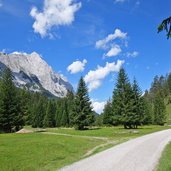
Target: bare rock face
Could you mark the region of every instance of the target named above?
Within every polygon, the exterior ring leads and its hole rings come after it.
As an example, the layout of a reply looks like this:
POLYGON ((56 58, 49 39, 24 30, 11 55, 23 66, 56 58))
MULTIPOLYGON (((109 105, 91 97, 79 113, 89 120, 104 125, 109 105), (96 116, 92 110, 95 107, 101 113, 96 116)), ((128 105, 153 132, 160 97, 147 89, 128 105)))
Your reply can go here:
POLYGON ((65 97, 67 93, 68 90, 73 92, 73 88, 72 86, 63 76, 59 74, 54 72, 52 68, 44 61, 38 53, 34 52, 30 54, 14 52, 10 54, 0 53, 0 71, 2 72, 6 66, 7 67, 10 68, 13 74, 13 79, 16 86, 21 88, 25 88, 31 91, 40 92, 53 95, 53 96, 60 97, 65 97))

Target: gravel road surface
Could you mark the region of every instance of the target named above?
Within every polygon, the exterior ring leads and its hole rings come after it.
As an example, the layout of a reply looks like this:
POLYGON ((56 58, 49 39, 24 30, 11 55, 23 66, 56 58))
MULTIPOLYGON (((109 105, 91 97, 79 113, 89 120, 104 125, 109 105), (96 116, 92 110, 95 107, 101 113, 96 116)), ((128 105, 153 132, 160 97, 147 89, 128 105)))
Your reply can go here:
POLYGON ((77 162, 69 166, 64 167, 59 171, 152 171, 155 169, 162 152, 167 144, 171 141, 171 129, 167 130, 166 130, 146 135, 126 142, 99 153, 87 158, 77 162))

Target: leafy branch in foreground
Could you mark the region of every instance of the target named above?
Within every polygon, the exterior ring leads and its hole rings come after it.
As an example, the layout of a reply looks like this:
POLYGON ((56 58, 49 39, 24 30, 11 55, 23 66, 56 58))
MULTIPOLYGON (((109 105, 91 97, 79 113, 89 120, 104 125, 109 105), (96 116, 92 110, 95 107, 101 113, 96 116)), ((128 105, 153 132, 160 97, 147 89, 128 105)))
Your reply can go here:
POLYGON ((158 33, 164 30, 167 32, 167 38, 168 40, 171 36, 171 16, 169 17, 162 21, 162 22, 158 27, 158 33))

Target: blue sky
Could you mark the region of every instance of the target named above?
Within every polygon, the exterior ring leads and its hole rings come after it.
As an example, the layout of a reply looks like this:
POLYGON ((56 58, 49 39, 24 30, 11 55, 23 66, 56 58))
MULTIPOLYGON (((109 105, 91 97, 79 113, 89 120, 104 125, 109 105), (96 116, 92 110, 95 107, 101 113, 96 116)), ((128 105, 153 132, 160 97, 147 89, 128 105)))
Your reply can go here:
POLYGON ((63 74, 76 89, 80 76, 84 76, 87 84, 90 89, 90 96, 96 111, 100 111, 103 107, 106 100, 112 96, 112 92, 115 84, 118 69, 123 65, 132 81, 134 75, 138 81, 140 86, 143 91, 150 87, 153 77, 157 75, 165 74, 171 70, 171 61, 170 57, 171 51, 171 41, 167 40, 165 32, 157 34, 157 26, 163 19, 171 15, 170 11, 171 7, 171 1, 169 0, 104 0, 23 0, 0 0, 0 50, 9 53, 16 51, 30 53, 34 51, 40 54, 47 63, 57 72, 63 74))

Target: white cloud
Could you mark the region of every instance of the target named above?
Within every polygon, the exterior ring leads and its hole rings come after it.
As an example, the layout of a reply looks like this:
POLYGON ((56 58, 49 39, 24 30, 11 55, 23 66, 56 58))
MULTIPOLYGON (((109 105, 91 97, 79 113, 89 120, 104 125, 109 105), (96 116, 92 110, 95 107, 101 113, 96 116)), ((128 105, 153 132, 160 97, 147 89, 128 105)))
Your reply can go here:
POLYGON ((85 81, 88 85, 89 91, 95 90, 96 89, 101 86, 102 82, 102 80, 112 72, 118 72, 124 63, 124 61, 122 60, 118 60, 117 63, 113 62, 114 63, 109 63, 107 62, 105 67, 98 66, 96 70, 90 70, 87 75, 86 75, 84 79, 85 81))
POLYGON ((94 111, 99 114, 102 113, 103 110, 106 103, 104 100, 104 102, 100 102, 92 100, 92 106, 94 111))
POLYGON ((78 60, 74 62, 70 65, 67 67, 67 70, 72 74, 76 74, 76 73, 84 71, 86 63, 87 63, 87 61, 85 58, 82 62, 78 60))
POLYGON ((119 45, 113 45, 109 51, 103 56, 108 57, 116 56, 120 53, 121 53, 122 50, 121 49, 119 45))
POLYGON ((18 55, 28 55, 28 54, 24 52, 14 51, 16 52, 12 52, 11 54, 18 55))
POLYGON ((139 52, 135 51, 131 52, 127 52, 126 56, 129 57, 137 57, 139 54, 139 52))
POLYGON ((127 37, 127 33, 122 32, 120 29, 115 29, 114 33, 112 34, 110 34, 105 38, 96 42, 96 48, 101 49, 106 49, 107 48, 107 44, 114 40, 118 38, 121 39, 125 39, 127 37))
POLYGON ((3 5, 0 1, 0 7, 4 6, 3 5))
POLYGON ((34 7, 32 8, 30 14, 35 20, 34 24, 33 25, 34 32, 38 33, 42 36, 40 37, 44 37, 48 35, 52 36, 53 35, 49 33, 51 29, 54 26, 56 26, 71 25, 75 18, 75 12, 77 12, 81 7, 81 2, 77 3, 74 3, 74 0, 44 0, 44 5, 42 13, 41 11, 40 13, 36 7, 34 7))

